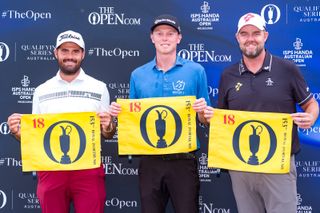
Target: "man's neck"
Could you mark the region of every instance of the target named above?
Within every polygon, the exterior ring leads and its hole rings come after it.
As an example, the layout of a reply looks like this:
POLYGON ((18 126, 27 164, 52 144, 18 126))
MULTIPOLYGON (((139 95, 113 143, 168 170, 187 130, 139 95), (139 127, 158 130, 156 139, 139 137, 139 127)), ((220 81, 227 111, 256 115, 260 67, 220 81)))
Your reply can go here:
POLYGON ((176 54, 170 54, 166 55, 160 54, 162 55, 158 54, 157 54, 156 58, 156 62, 157 68, 163 71, 164 72, 168 71, 170 69, 175 65, 176 61, 176 54))
POLYGON ((260 70, 263 65, 266 53, 266 52, 264 49, 257 57, 253 58, 249 58, 245 56, 243 56, 244 63, 250 72, 251 71, 252 73, 256 73, 260 70))
POLYGON ((77 72, 71 75, 68 75, 60 71, 59 74, 62 80, 63 79, 65 81, 69 82, 69 83, 73 81, 73 80, 77 78, 80 73, 80 70, 77 71, 77 72))

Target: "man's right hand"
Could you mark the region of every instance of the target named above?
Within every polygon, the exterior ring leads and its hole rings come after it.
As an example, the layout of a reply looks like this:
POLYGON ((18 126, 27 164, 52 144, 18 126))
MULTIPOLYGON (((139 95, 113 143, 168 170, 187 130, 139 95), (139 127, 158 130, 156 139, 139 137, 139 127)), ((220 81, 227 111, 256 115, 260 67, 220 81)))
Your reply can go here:
POLYGON ((118 115, 121 111, 121 107, 118 103, 114 102, 113 101, 109 107, 109 112, 113 117, 117 117, 118 115))
POLYGON ((10 133, 16 137, 18 139, 20 139, 21 134, 20 130, 20 126, 22 114, 16 113, 14 113, 8 117, 7 123, 9 127, 10 131, 10 133))

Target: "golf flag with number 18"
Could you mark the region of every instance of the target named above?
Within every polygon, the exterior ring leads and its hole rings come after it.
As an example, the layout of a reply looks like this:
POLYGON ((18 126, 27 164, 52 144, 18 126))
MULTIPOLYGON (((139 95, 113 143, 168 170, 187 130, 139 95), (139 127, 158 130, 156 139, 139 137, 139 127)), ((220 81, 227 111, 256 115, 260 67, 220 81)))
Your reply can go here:
POLYGON ((180 97, 157 98, 133 99, 117 99, 117 103, 121 105, 121 111, 118 116, 118 138, 119 154, 140 155, 140 154, 149 155, 153 155, 177 153, 188 152, 195 150, 197 148, 196 135, 196 112, 193 110, 192 105, 195 100, 195 96, 178 96, 180 97))
POLYGON ((100 119, 95 112, 83 112, 79 113, 45 114, 24 114, 21 119, 21 143, 22 165, 23 171, 46 171, 69 170, 75 170, 95 168, 99 167, 101 162, 100 155, 100 119))
POLYGON ((288 173, 290 168, 290 163, 292 136, 292 132, 293 122, 290 114, 280 113, 250 112, 230 110, 214 109, 214 114, 210 122, 209 150, 208 165, 210 167, 221 168, 241 171, 265 173, 288 173))

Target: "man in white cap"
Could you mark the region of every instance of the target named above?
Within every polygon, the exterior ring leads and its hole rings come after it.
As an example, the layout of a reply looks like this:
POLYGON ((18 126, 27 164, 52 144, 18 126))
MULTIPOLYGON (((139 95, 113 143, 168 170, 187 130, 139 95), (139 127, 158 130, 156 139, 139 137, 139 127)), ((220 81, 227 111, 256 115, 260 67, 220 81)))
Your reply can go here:
MULTIPOLYGON (((76 112, 96 112, 100 118, 101 130, 102 135, 107 138, 112 137, 115 130, 111 116, 108 112, 109 102, 109 95, 106 84, 93 78, 85 73, 81 68, 81 64, 85 56, 85 44, 81 35, 75 31, 68 30, 58 35, 54 52, 56 58, 59 66, 59 70, 55 76, 39 86, 35 90, 33 98, 32 111, 33 114, 76 112)), ((37 195, 39 199, 41 208, 43 213, 68 213, 70 208, 70 202, 73 202, 75 212, 79 213, 100 213, 104 212, 105 201, 106 197, 105 186, 104 170, 101 165, 99 168, 82 170, 66 171, 41 171, 37 172, 38 178, 37 195)), ((11 133, 20 141, 20 122, 22 114, 15 113, 8 117, 8 123, 11 133)))
MULTIPOLYGON (((284 213, 296 213, 296 200, 297 196, 296 179, 295 155, 300 149, 297 127, 302 128, 310 128, 316 120, 319 112, 318 103, 313 97, 298 67, 291 61, 282 59, 271 54, 265 49, 265 43, 268 37, 265 26, 265 21, 260 15, 253 13, 247 13, 241 17, 238 23, 238 28, 235 36, 239 44, 242 54, 242 59, 237 63, 225 69, 221 77, 219 85, 218 108, 245 111, 290 113, 294 122, 294 127, 292 133, 291 167, 289 174, 273 174, 255 173, 236 171, 229 171, 232 182, 232 186, 236 201, 239 213, 284 213), (296 104, 297 104, 305 111, 297 113, 296 104), (239 84, 241 87, 234 87, 239 84)), ((208 107, 205 111, 205 117, 209 120, 214 114, 213 108, 208 107)))

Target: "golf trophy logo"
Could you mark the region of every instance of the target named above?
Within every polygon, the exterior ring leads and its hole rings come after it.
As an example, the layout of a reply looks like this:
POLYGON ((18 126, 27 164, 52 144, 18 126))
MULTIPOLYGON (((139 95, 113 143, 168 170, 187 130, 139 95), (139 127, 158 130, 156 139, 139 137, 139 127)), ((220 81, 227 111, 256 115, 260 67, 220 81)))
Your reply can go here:
POLYGON ((157 135, 159 136, 159 139, 157 143, 157 148, 163 148, 167 147, 166 140, 165 142, 164 138, 163 138, 166 132, 166 123, 165 118, 167 117, 168 113, 166 110, 162 110, 161 112, 158 110, 154 110, 156 111, 158 115, 158 119, 155 122, 157 135))
POLYGON ((171 146, 177 142, 180 137, 182 132, 182 128, 181 119, 178 113, 172 108, 165 105, 156 105, 149 108, 142 114, 140 122, 140 127, 141 135, 144 141, 149 145, 156 148, 166 148, 171 146), (151 125, 150 121, 154 122, 155 129, 148 128, 146 127, 151 125), (175 128, 173 132, 170 126, 174 125, 175 128), (169 132, 171 132, 171 137, 169 137, 169 132), (164 138, 167 137, 167 140, 164 138))
POLYGON ((260 134, 262 133, 263 129, 261 125, 258 125, 256 128, 254 125, 250 125, 252 128, 252 133, 249 137, 249 142, 250 150, 252 154, 249 159, 248 163, 252 165, 258 165, 259 163, 258 156, 257 158, 256 154, 259 150, 260 140, 260 134))
POLYGON ((237 157, 242 161, 250 165, 260 165, 265 163, 269 161, 275 153, 277 144, 277 139, 274 131, 271 126, 264 122, 257 120, 249 120, 240 124, 236 129, 233 136, 233 149, 237 157), (241 141, 248 143, 249 147, 250 156, 247 156, 244 151, 240 147, 241 141), (267 150, 266 156, 262 157, 260 150, 261 146, 268 147, 267 150), (248 138, 250 140, 247 142, 248 138), (264 138, 263 140, 260 138, 264 138), (259 155, 261 159, 259 159, 259 155))
POLYGON ((68 124, 65 128, 62 126, 59 127, 62 129, 62 136, 61 134, 59 138, 60 140, 60 146, 62 153, 63 151, 63 157, 62 155, 61 159, 60 163, 65 164, 70 164, 71 162, 70 157, 67 153, 69 152, 70 148, 70 134, 72 130, 72 127, 69 125, 68 124))
POLYGON ((81 158, 84 153, 86 149, 86 138, 84 130, 76 123, 71 121, 63 120, 65 121, 60 121, 53 124, 48 128, 44 136, 44 148, 47 155, 51 160, 57 163, 64 164, 71 164, 77 161, 81 158), (59 151, 54 147, 58 147, 63 154, 60 158, 58 161, 58 155, 59 151), (79 140, 78 145, 71 147, 71 142, 79 140), (69 152, 73 152, 73 157, 69 157, 71 156, 69 152), (53 145, 57 144, 58 146, 53 145))

